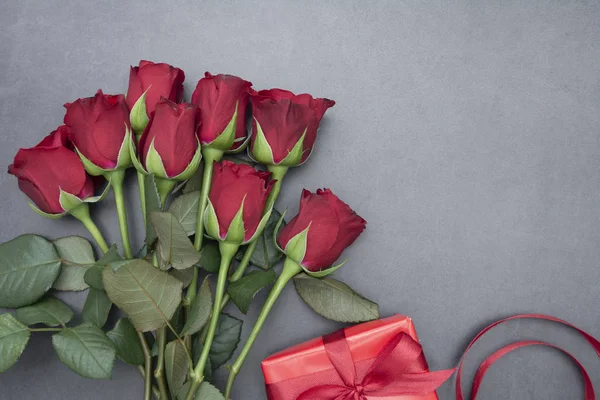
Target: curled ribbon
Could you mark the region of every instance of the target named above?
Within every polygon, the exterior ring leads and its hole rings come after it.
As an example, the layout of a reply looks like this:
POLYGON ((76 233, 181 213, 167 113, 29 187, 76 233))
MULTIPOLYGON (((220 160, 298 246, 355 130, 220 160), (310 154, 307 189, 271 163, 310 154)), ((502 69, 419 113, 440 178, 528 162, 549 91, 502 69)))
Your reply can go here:
POLYGON ((323 337, 325 351, 344 384, 340 385, 324 384, 310 388, 297 397, 297 400, 329 399, 334 400, 366 400, 367 396, 371 398, 407 395, 425 395, 434 391, 452 375, 455 369, 432 372, 427 371, 427 364, 420 344, 403 332, 396 335, 386 344, 370 366, 362 378, 358 376, 346 339, 344 329, 323 337))
MULTIPOLYGON (((470 343, 463 354, 457 368, 432 372, 428 371, 421 345, 405 333, 399 333, 386 344, 367 370, 363 377, 358 376, 346 339, 344 329, 323 337, 324 346, 328 357, 344 385, 323 383, 305 391, 295 400, 365 400, 373 398, 407 395, 426 395, 433 392, 456 372, 456 400, 464 400, 462 385, 463 364, 467 353, 482 336, 501 323, 517 319, 538 319, 556 322, 574 329, 592 346, 596 353, 600 358, 600 341, 589 334, 564 320, 541 314, 522 314, 500 320, 483 329, 470 343)), ((581 371, 584 381, 584 400, 596 400, 595 392, 589 375, 581 363, 572 355, 563 349, 549 343, 538 341, 519 341, 506 346, 495 352, 481 363, 475 375, 472 387, 471 400, 475 400, 484 376, 493 363, 505 355, 520 348, 531 346, 547 346, 563 352, 573 360, 581 371)))

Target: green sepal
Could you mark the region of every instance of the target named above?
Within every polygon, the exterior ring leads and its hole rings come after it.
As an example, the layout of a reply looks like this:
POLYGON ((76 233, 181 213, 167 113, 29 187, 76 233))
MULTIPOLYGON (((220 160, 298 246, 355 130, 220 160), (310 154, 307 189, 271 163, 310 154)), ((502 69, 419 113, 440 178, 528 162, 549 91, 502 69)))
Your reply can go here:
POLYGON ((148 152, 145 159, 146 169, 148 173, 153 174, 158 178, 168 179, 169 178, 167 174, 161 157, 154 147, 154 139, 150 145, 148 152))
POLYGON ((231 222, 228 229, 227 234, 224 240, 227 242, 240 244, 244 243, 245 235, 245 229, 243 217, 243 212, 245 200, 245 196, 242 200, 240 207, 231 222))
POLYGON ((274 229, 273 234, 273 240, 275 245, 277 249, 283 253, 285 251, 279 245, 277 239, 279 232, 284 221, 284 218, 287 212, 287 208, 281 215, 274 229))
POLYGON ((258 238, 263 231, 271 215, 273 209, 272 205, 268 211, 264 214, 259 223, 254 234, 248 240, 243 242, 242 244, 246 244, 250 243, 258 238))
POLYGON ((131 143, 133 143, 132 132, 125 122, 125 127, 126 133, 118 155, 116 169, 129 168, 132 164, 132 157, 130 156, 130 152, 129 148, 131 143))
POLYGON ((135 145, 135 144, 132 139, 128 144, 129 148, 129 151, 131 160, 134 167, 139 173, 146 175, 148 175, 148 173, 142 164, 139 158, 138 157, 137 151, 135 145))
POLYGON ((85 203, 96 203, 103 200, 108 194, 110 192, 111 184, 111 177, 109 176, 107 177, 108 182, 103 191, 100 195, 96 196, 92 196, 82 200, 85 203))
POLYGON ((251 158, 256 161, 262 164, 267 165, 271 165, 275 164, 272 150, 257 119, 255 118, 257 133, 253 145, 248 148, 248 153, 251 158))
POLYGON ((307 129, 306 128, 301 137, 288 154, 281 162, 276 165, 286 166, 290 167, 297 166, 301 164, 304 151, 303 150, 303 144, 306 134, 307 129))
POLYGON ((55 214, 47 213, 39 209, 37 206, 30 202, 28 202, 28 204, 32 210, 36 212, 39 215, 46 218, 53 219, 58 219, 66 215, 68 213, 66 212, 55 214))
POLYGON ((62 190, 63 189, 59 188, 60 193, 59 198, 59 202, 62 208, 67 212, 68 212, 78 207, 83 204, 83 200, 74 195, 62 190))
POLYGON ((297 263, 301 265, 306 253, 308 232, 310 228, 310 223, 307 228, 290 239, 286 245, 284 252, 286 256, 297 263))
POLYGON ((161 208, 164 207, 166 199, 176 185, 176 181, 175 180, 159 178, 160 177, 155 177, 155 182, 161 204, 161 208))
POLYGON ((211 142, 204 145, 204 147, 218 149, 224 151, 230 150, 233 145, 235 141, 236 128, 236 124, 238 112, 239 101, 237 101, 235 109, 232 118, 223 131, 211 142))
POLYGON ((220 231, 218 218, 215 211, 214 207, 209 198, 207 206, 205 210, 204 219, 205 233, 210 237, 216 240, 222 241, 224 239, 220 237, 220 231))
POLYGON ((176 176, 168 179, 179 181, 184 181, 190 179, 194 175, 200 164, 202 157, 201 145, 199 140, 196 141, 198 145, 194 156, 188 165, 185 170, 176 176))
POLYGON ((142 134, 146 127, 149 121, 145 102, 147 93, 150 88, 150 86, 139 98, 134 105, 131 110, 130 115, 130 123, 132 128, 135 133, 136 139, 139 143, 139 138, 142 134))
POLYGON ((304 272, 312 277, 318 278, 322 278, 332 274, 333 273, 338 269, 344 265, 349 260, 345 260, 339 264, 323 270, 314 272, 310 271, 302 265, 304 272))
POLYGON ((90 175, 95 176, 101 176, 111 171, 111 170, 104 169, 95 165, 88 159, 75 147, 76 152, 80 158, 85 169, 90 175))

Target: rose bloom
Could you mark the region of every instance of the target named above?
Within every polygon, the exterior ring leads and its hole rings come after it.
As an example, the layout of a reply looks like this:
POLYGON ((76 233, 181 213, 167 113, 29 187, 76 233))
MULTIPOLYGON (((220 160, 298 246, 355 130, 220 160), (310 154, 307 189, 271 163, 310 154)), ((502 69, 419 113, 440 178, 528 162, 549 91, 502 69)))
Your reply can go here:
POLYGON ((243 203, 243 218, 244 235, 243 242, 249 241, 255 234, 263 216, 264 208, 269 194, 275 181, 270 179, 271 173, 257 170, 247 164, 238 164, 224 160, 219 163, 215 163, 213 177, 209 199, 215 211, 219 227, 218 237, 212 237, 218 240, 225 240, 232 222, 243 203))
POLYGON ((345 248, 351 245, 358 237, 366 227, 366 221, 354 212, 347 204, 342 201, 328 189, 319 189, 315 194, 305 189, 301 196, 299 213, 279 232, 277 242, 281 249, 285 250, 290 240, 308 228, 305 254, 301 260, 294 260, 312 273, 331 267, 340 256, 345 248))
POLYGON ((83 200, 94 195, 94 184, 92 179, 86 172, 77 154, 68 148, 67 130, 66 126, 60 126, 34 147, 26 149, 20 149, 17 153, 12 164, 8 167, 8 172, 17 177, 19 187, 35 204, 42 211, 49 214, 61 214, 65 212, 60 203, 60 189, 78 197, 83 200))
POLYGON ((183 83, 185 79, 184 71, 165 63, 154 63, 150 61, 141 60, 138 67, 131 67, 130 72, 129 86, 127 93, 126 102, 130 110, 145 91, 146 93, 145 103, 147 116, 150 117, 156 106, 162 97, 177 103, 181 102, 183 94, 183 83))
POLYGON ((246 136, 246 117, 249 98, 249 91, 252 83, 232 75, 219 74, 213 76, 207 71, 204 78, 199 81, 193 94, 191 101, 200 108, 202 116, 202 125, 200 129, 199 136, 202 145, 209 145, 221 136, 226 135, 228 140, 218 144, 219 149, 225 151, 235 150, 244 144, 244 140, 246 136), (232 120, 237 110, 236 120, 232 120))
POLYGON ((199 110, 196 106, 186 103, 177 104, 163 97, 156 107, 143 134, 140 139, 138 149, 142 164, 148 171, 164 178, 173 178, 184 172, 194 157, 199 147, 197 136, 197 131, 199 123, 199 110), (167 176, 163 176, 163 171, 153 169, 156 167, 147 163, 149 152, 152 144, 156 152, 160 157, 167 176))
POLYGON ((118 167, 124 167, 128 165, 129 157, 124 157, 125 165, 118 165, 119 159, 120 152, 126 137, 126 131, 129 127, 129 112, 123 95, 106 95, 99 89, 94 97, 81 98, 71 103, 64 104, 67 110, 64 119, 64 123, 68 127, 69 139, 82 156, 88 159, 92 164, 105 170, 112 170, 118 167))
POLYGON ((255 159, 261 163, 268 165, 281 165, 291 167, 303 163, 309 156, 313 148, 316 138, 319 124, 327 109, 335 105, 335 101, 323 98, 314 98, 308 94, 295 95, 289 91, 278 89, 271 89, 251 93, 253 121, 250 152, 255 159), (268 144, 270 151, 258 151, 257 146, 257 137, 259 133, 259 128, 268 144), (301 147, 293 151, 300 140, 302 140, 301 147))

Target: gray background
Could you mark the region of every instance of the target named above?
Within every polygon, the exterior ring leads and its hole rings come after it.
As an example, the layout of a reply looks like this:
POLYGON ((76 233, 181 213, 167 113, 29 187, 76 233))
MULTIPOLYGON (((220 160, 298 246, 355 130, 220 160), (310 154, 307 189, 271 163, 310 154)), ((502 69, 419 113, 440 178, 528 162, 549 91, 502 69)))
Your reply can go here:
MULTIPOLYGON (((0 160, 7 166, 19 147, 31 146, 62 122, 64 102, 93 94, 100 87, 109 93, 126 91, 129 65, 144 59, 167 62, 185 69, 187 98, 204 71, 232 73, 253 81, 255 88, 279 87, 334 99, 338 102, 327 114, 311 161, 288 174, 278 205, 295 213, 301 188, 330 187, 370 222, 367 230, 345 256, 351 261, 335 275, 363 294, 379 302, 383 317, 397 312, 413 317, 432 369, 454 366, 470 338, 486 324, 506 315, 524 312, 546 313, 562 317, 599 336, 598 297, 600 246, 600 133, 600 4, 596 1, 261 1, 156 1, 4 0, 0 6, 0 111, 1 115, 0 160)), ((1 399, 140 399, 142 382, 135 369, 117 362, 112 381, 88 381, 70 372, 53 354, 49 335, 36 334, 18 365, 0 376, 1 399)), ((565 356, 548 348, 521 350, 496 364, 482 385, 481 399, 579 399, 584 391, 577 370, 565 356)), ((341 327, 314 314, 290 287, 285 290, 237 381, 234 399, 264 399, 260 361, 268 354, 341 327)), ((476 364, 497 347, 516 339, 544 339, 564 346, 581 359, 600 388, 600 363, 586 343, 571 331, 549 323, 513 322, 486 336, 469 357, 466 370, 470 381, 476 364)), ((0 176, 1 241, 29 231, 52 237, 86 232, 75 220, 47 221, 31 212, 13 177, 4 174, 0 176)), ((112 196, 96 209, 96 220, 111 242, 119 241, 112 196)), ((134 241, 142 239, 139 213, 130 212, 134 241)), ((247 317, 253 322, 265 295, 261 293, 247 317)), ((442 400, 454 398, 450 382, 439 391, 442 400)), ((80 308, 83 294, 65 297, 80 308)), ((137 206, 136 188, 130 187, 131 205, 137 206)))

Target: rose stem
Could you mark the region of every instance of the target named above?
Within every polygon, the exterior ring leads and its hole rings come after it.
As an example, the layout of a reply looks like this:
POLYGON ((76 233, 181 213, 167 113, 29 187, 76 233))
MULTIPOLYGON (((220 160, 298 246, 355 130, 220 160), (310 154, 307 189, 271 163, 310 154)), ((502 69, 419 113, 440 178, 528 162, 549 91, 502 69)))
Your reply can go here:
MULTIPOLYGON (((82 204, 82 205, 70 211, 70 214, 82 222, 88 230, 103 252, 106 253, 109 249, 109 248, 102 234, 92 220, 89 213, 89 208, 87 204, 82 204)), ((151 375, 151 359, 150 350, 145 338, 141 332, 137 332, 144 355, 145 363, 145 373, 143 374, 145 382, 144 400, 150 400, 152 386, 151 375)))
POLYGON ((220 305, 224 295, 228 274, 230 264, 240 245, 226 242, 220 242, 219 244, 221 255, 221 260, 216 288, 215 297, 210 323, 207 333, 201 356, 193 371, 190 374, 191 385, 187 394, 186 400, 193 400, 196 392, 204 378, 204 370, 215 334, 220 314, 220 305))
POLYGON ((138 185, 139 191, 140 201, 144 224, 146 223, 146 209, 145 188, 145 175, 142 173, 138 171, 137 174, 138 185))
MULTIPOLYGON (((201 250, 204 236, 204 214, 207 204, 212 181, 214 162, 220 161, 224 153, 220 150, 212 149, 204 147, 203 150, 204 164, 203 177, 198 209, 198 214, 195 234, 194 247, 199 251, 201 250)), ((194 266, 192 280, 187 289, 184 304, 187 311, 195 298, 197 292, 198 268, 194 266)))
POLYGON ((115 201, 123 247, 124 257, 128 259, 134 258, 131 250, 127 219, 126 209, 124 200, 123 185, 125 174, 125 169, 118 169, 111 172, 110 175, 115 197, 115 201))
MULTIPOLYGON (((288 169, 287 167, 279 166, 269 166, 268 169, 272 174, 272 179, 275 179, 276 181, 268 197, 265 207, 265 211, 270 209, 274 204, 278 196, 281 189, 282 181, 288 169)), ((249 264, 258 242, 258 240, 255 240, 250 243, 246 249, 243 257, 234 273, 229 277, 230 282, 234 282, 240 279, 244 274, 249 264)), ((221 311, 225 308, 230 299, 229 295, 226 294, 221 305, 221 311)))
POLYGON ((225 398, 229 400, 234 381, 242 366, 263 325, 275 302, 288 282, 292 278, 302 270, 300 265, 288 258, 286 258, 281 274, 275 283, 265 303, 249 337, 234 364, 231 366, 225 392, 225 398))
POLYGON ((69 211, 70 214, 83 223, 94 239, 103 252, 106 253, 109 249, 107 243, 96 225, 90 217, 89 208, 88 204, 82 203, 81 205, 69 211))
MULTIPOLYGON (((158 384, 160 395, 160 399, 169 399, 167 384, 164 371, 165 360, 166 334, 166 325, 156 330, 156 335, 158 350, 158 354, 156 366, 154 372, 154 376, 158 384)), ((158 261, 156 251, 153 255, 153 265, 158 269, 158 261)))

